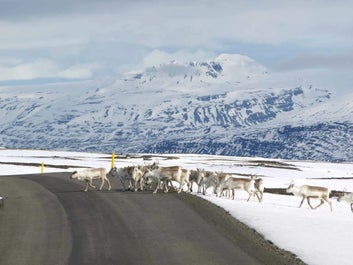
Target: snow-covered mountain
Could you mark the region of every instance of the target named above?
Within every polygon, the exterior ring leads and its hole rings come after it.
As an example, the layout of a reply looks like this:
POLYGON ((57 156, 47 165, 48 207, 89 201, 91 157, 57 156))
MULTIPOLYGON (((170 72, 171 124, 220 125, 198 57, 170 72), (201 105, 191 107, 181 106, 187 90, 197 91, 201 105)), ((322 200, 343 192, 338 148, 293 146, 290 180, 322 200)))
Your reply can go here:
POLYGON ((97 83, 92 82, 42 86, 6 87, 0 88, 0 145, 10 148, 40 148, 127 153, 135 152, 186 153, 205 153, 244 156, 257 156, 277 158, 347 161, 353 159, 353 150, 349 145, 352 139, 353 107, 351 97, 338 98, 326 89, 298 81, 298 79, 278 74, 272 74, 264 67, 246 56, 224 54, 203 62, 170 62, 137 71, 126 73, 113 82, 97 83))

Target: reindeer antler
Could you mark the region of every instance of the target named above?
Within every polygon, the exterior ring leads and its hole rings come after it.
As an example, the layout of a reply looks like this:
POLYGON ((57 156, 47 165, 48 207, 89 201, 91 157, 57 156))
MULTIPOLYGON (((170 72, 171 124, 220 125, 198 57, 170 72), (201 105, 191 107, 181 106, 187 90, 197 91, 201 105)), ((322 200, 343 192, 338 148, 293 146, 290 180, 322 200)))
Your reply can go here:
POLYGON ((294 184, 294 181, 293 178, 289 184, 285 184, 289 186, 290 186, 294 184))

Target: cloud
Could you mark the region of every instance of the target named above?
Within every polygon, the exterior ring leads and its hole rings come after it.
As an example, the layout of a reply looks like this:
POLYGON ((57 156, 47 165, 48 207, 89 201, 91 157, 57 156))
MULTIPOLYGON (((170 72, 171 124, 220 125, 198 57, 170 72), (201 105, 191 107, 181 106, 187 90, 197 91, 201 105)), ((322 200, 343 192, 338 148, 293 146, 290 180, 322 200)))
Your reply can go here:
POLYGON ((335 53, 321 53, 303 54, 289 59, 282 62, 277 65, 274 69, 278 71, 288 71, 302 69, 328 69, 332 70, 349 69, 353 69, 353 50, 346 50, 345 52, 335 53))
POLYGON ((223 1, 201 0, 190 1, 186 0, 171 1, 153 0, 146 1, 140 0, 125 1, 103 0, 30 0, 2 0, 0 11, 0 56, 19 60, 23 62, 0 62, 5 73, 0 73, 0 79, 10 78, 23 78, 27 76, 57 76, 94 78, 106 74, 113 74, 135 67, 160 63, 164 60, 196 60, 222 53, 241 53, 252 57, 264 65, 271 64, 288 70, 328 65, 345 68, 351 67, 344 57, 323 55, 321 54, 348 53, 353 45, 353 2, 348 0, 336 1, 324 0, 320 1, 306 0, 291 1, 287 0, 280 1, 274 0, 264 1, 260 0, 246 1, 227 0, 223 1), (101 67, 90 67, 91 63, 101 67), (46 62, 40 58, 48 58, 46 62), (40 65, 46 65, 43 70, 40 65))
POLYGON ((199 50, 194 52, 190 52, 185 50, 181 50, 176 52, 172 52, 170 53, 157 49, 149 53, 143 58, 142 63, 140 66, 144 68, 147 67, 153 66, 157 66, 164 63, 174 61, 184 62, 193 61, 197 61, 202 60, 206 58, 214 56, 214 54, 205 51, 199 50))
POLYGON ((92 68, 98 68, 94 66, 94 67, 87 65, 75 65, 68 68, 57 72, 57 77, 61 78, 70 79, 87 79, 91 77, 92 75, 92 68))
MULTIPOLYGON (((44 0, 1 0, 0 16, 2 20, 13 21, 26 21, 35 19, 41 17, 60 16, 60 15, 80 13, 87 12, 95 12, 99 6, 103 6, 107 4, 111 4, 114 0, 74 0, 76 1, 68 0, 50 0, 52 1, 44 0)), ((117 3, 123 1, 116 1, 117 3)))
MULTIPOLYGON (((35 0, 28 12, 27 20, 19 20, 15 23, 10 20, 3 20, 0 26, 1 32, 6 32, 6 37, 1 43, 0 48, 23 47, 66 45, 72 43, 88 42, 97 39, 123 41, 129 43, 136 43, 155 48, 160 48, 168 46, 180 46, 185 49, 201 47, 210 49, 221 48, 224 41, 243 42, 262 44, 275 44, 292 43, 305 46, 343 45, 343 41, 352 43, 353 37, 351 33, 353 3, 345 2, 338 3, 331 1, 324 1, 319 4, 315 1, 284 1, 280 3, 276 1, 256 1, 251 4, 240 1, 226 1, 218 2, 201 0, 195 1, 133 1, 124 4, 120 1, 87 1, 66 1, 62 3, 58 1, 43 1, 35 0), (16 42, 17 38, 27 42, 16 42)), ((15 13, 14 8, 10 9, 9 13, 15 13)), ((28 1, 21 1, 25 6, 28 1)), ((21 17, 15 14, 11 17, 21 17)))
POLYGON ((86 79, 92 77, 92 69, 98 66, 94 65, 77 65, 71 66, 67 68, 61 69, 58 65, 51 61, 46 59, 39 59, 34 61, 18 64, 14 66, 0 66, 0 81, 23 80, 30 80, 44 78, 53 78, 76 79, 86 79))

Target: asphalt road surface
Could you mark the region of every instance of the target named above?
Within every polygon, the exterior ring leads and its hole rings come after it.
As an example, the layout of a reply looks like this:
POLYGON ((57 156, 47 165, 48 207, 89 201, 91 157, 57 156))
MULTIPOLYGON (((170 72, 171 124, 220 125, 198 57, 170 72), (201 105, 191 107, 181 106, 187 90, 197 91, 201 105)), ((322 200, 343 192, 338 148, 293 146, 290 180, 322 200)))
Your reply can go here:
POLYGON ((265 240, 257 233, 233 218, 222 209, 196 196, 184 193, 163 193, 153 194, 149 191, 137 192, 122 191, 117 179, 111 179, 113 187, 111 191, 104 191, 91 190, 83 192, 84 183, 69 179, 69 173, 54 173, 48 174, 5 176, 0 177, 0 196, 6 197, 4 205, 0 209, 0 265, 40 265, 83 264, 116 265, 191 264, 209 265, 236 264, 247 265, 254 264, 304 264, 292 254, 282 250, 265 240))

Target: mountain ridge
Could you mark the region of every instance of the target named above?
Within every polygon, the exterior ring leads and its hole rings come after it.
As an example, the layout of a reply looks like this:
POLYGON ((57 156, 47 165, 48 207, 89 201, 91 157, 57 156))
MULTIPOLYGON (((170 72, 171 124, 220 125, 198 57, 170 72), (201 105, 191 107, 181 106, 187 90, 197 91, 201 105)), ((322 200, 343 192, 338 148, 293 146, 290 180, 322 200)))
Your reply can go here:
POLYGON ((125 153, 153 152, 168 153, 204 153, 243 156, 258 156, 276 158, 335 161, 348 161, 353 158, 353 151, 346 146, 351 138, 351 131, 353 104, 347 99, 341 101, 329 90, 309 84, 305 85, 301 84, 294 78, 287 82, 285 77, 271 73, 263 66, 246 56, 223 54, 202 62, 171 62, 149 67, 143 70, 125 73, 116 80, 100 86, 95 82, 91 84, 71 84, 57 89, 55 85, 14 88, 0 87, 0 111, 2 115, 0 135, 0 146, 12 148, 33 148, 107 152, 113 151, 125 153))

